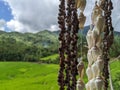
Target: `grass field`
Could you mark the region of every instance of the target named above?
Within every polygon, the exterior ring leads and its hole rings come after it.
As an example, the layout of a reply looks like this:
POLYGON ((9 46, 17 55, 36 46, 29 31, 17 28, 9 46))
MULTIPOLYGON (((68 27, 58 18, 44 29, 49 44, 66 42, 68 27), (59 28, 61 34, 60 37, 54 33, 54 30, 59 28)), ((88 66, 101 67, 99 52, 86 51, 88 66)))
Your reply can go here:
POLYGON ((54 54, 40 59, 42 61, 46 63, 58 63, 59 59, 59 55, 58 54, 54 54))
MULTIPOLYGON (((59 66, 54 64, 40 64, 36 63, 20 62, 0 62, 0 90, 58 90, 57 80, 58 70, 59 66)), ((110 62, 111 73, 114 89, 114 90, 118 90, 119 87, 120 89, 120 61, 115 61, 111 63, 110 62)), ((85 77, 85 82, 87 79, 85 75, 85 77)))
POLYGON ((118 61, 114 61, 110 63, 110 67, 111 71, 112 81, 114 90, 120 90, 120 60, 118 61))
POLYGON ((58 65, 50 64, 51 65, 43 64, 32 63, 16 62, 0 62, 0 90, 58 90, 57 81, 58 65))
POLYGON ((59 55, 58 54, 54 54, 43 58, 40 59, 43 60, 52 60, 53 61, 57 58, 58 58, 59 55))

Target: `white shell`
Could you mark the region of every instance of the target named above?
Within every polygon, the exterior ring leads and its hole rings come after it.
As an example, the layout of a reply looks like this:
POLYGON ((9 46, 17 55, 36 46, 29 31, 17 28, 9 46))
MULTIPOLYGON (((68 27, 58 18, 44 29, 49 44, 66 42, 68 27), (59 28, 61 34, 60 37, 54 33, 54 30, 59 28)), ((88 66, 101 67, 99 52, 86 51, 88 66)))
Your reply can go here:
POLYGON ((86 0, 76 0, 76 7, 78 8, 83 12, 85 8, 86 4, 86 0))
POLYGON ((104 82, 102 78, 101 77, 97 77, 95 81, 96 90, 103 90, 103 84, 104 82))
MULTIPOLYGON (((96 64, 99 70, 98 70, 100 75, 103 70, 104 67, 104 61, 101 55, 100 56, 99 55, 96 62, 96 64)), ((101 76, 99 75, 99 76, 101 76)))
POLYGON ((101 50, 95 46, 91 48, 92 56, 94 61, 96 61, 98 56, 102 54, 101 50))
POLYGON ((90 83, 89 82, 85 85, 86 89, 86 90, 90 90, 90 83))
POLYGON ((97 18, 97 20, 95 24, 95 25, 99 32, 99 35, 101 33, 103 29, 105 24, 105 20, 103 16, 101 15, 100 14, 97 18))
POLYGON ((96 90, 95 81, 95 79, 91 79, 93 80, 90 80, 89 84, 90 82, 90 90, 96 90))
POLYGON ((86 73, 89 81, 90 80, 93 78, 93 73, 91 67, 88 66, 87 70, 86 68, 86 73))
POLYGON ((79 19, 79 28, 82 29, 84 28, 84 25, 86 20, 86 16, 84 16, 83 12, 80 12, 80 15, 78 21, 79 19))
POLYGON ((91 66, 93 62, 93 59, 91 50, 88 50, 87 57, 88 61, 88 65, 91 66))
POLYGON ((99 48, 101 48, 102 42, 102 36, 100 34, 97 39, 96 46, 99 48))
POLYGON ((93 78, 97 77, 99 75, 99 71, 96 63, 94 63, 91 68, 92 68, 93 76, 93 78))
POLYGON ((77 86, 77 90, 84 90, 85 86, 84 82, 80 80, 78 80, 77 83, 76 88, 77 86))
POLYGON ((92 17, 92 23, 94 26, 97 20, 97 16, 101 14, 102 14, 102 12, 101 8, 97 5, 95 5, 94 10, 93 8, 91 19, 92 17))
POLYGON ((86 38, 87 40, 89 50, 91 47, 92 49, 93 44, 92 35, 92 30, 91 29, 89 30, 88 31, 86 38))
POLYGON ((81 60, 77 66, 78 72, 81 79, 83 79, 84 73, 84 65, 83 61, 82 62, 81 60))
POLYGON ((95 46, 97 41, 98 35, 99 30, 98 29, 94 27, 92 33, 92 37, 93 45, 95 46))

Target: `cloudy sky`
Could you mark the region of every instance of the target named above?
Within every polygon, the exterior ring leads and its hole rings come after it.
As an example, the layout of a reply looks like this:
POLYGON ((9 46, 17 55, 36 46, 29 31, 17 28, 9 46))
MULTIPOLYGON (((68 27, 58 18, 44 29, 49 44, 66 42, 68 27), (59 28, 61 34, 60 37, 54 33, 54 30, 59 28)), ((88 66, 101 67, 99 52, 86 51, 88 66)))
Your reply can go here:
MULTIPOLYGON (((52 31, 57 30, 58 30, 57 23, 57 18, 58 10, 59 0, 0 0, 0 30, 6 31, 10 31, 27 32, 36 32, 47 29, 52 31)), ((113 18, 113 20, 113 23, 116 28, 114 28, 118 31, 119 31, 120 19, 120 11, 119 4, 120 4, 119 0, 115 0, 114 4, 115 8, 113 12, 115 12, 114 13, 113 17, 115 16, 117 18, 113 18)), ((87 20, 85 25, 91 24, 89 23, 91 22, 90 15, 91 11, 93 7, 94 3, 95 0, 86 0, 88 1, 87 6, 85 10, 85 15, 87 16, 87 20)))

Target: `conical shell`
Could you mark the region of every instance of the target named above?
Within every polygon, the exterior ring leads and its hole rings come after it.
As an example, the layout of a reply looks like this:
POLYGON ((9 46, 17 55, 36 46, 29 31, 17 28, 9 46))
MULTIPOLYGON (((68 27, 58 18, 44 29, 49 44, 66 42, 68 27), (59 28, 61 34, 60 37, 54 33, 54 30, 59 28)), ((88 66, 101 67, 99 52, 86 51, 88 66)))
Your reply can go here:
POLYGON ((96 46, 99 48, 101 48, 102 42, 102 37, 103 36, 99 35, 96 42, 96 46))
POLYGON ((105 23, 105 19, 101 14, 99 15, 98 15, 95 25, 99 32, 99 35, 101 33, 104 27, 105 23))
MULTIPOLYGON (((99 74, 103 71, 103 68, 104 68, 104 61, 101 55, 100 56, 99 55, 96 62, 96 64, 99 70, 98 70, 99 71, 99 74)), ((99 76, 100 76, 100 75, 99 76)))
POLYGON ((100 7, 96 4, 92 12, 92 17, 91 15, 92 21, 92 23, 94 26, 97 20, 97 16, 103 13, 102 12, 102 11, 100 7))
POLYGON ((95 81, 96 90, 103 90, 103 84, 104 82, 102 78, 101 77, 97 77, 95 81))
POLYGON ((86 90, 90 90, 90 83, 89 82, 85 85, 86 89, 86 90))
POLYGON ((91 66, 93 62, 93 59, 91 50, 92 49, 88 50, 87 57, 88 61, 88 65, 91 66))
POLYGON ((89 30, 88 31, 86 38, 87 40, 89 50, 91 47, 92 49, 93 44, 92 35, 92 30, 91 29, 89 30))
POLYGON ((82 62, 81 60, 77 66, 78 72, 81 79, 83 79, 84 73, 84 65, 83 61, 82 62))
POLYGON ((79 79, 77 82, 77 86, 76 84, 77 88, 77 90, 84 90, 85 86, 85 85, 83 81, 79 79))
POLYGON ((91 67, 88 66, 87 70, 86 68, 86 73, 89 81, 90 80, 93 78, 93 73, 91 67))
POLYGON ((101 50, 95 46, 91 48, 92 55, 93 61, 96 61, 98 56, 102 54, 101 50))
POLYGON ((92 36, 94 47, 96 45, 98 38, 99 36, 100 38, 100 33, 98 32, 100 32, 95 26, 92 32, 92 36))
POLYGON ((86 0, 76 0, 76 7, 78 8, 83 12, 85 8, 86 4, 86 0))
POLYGON ((80 12, 79 21, 79 28, 82 29, 84 28, 84 25, 86 20, 86 16, 84 16, 83 12, 80 12))
POLYGON ((90 82, 90 90, 96 90, 95 81, 95 79, 91 79, 93 80, 90 80, 89 84, 90 82))
POLYGON ((95 63, 91 66, 93 74, 93 78, 97 77, 98 75, 99 77, 99 71, 96 63, 95 63))

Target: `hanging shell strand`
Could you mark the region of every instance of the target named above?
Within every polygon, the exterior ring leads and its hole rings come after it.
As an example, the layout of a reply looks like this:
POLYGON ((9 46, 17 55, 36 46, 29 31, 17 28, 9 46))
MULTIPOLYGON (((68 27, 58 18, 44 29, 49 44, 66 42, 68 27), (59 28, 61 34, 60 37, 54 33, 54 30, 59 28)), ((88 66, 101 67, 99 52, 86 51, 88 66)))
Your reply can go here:
MULTIPOLYGON (((79 24, 79 28, 81 31, 84 27, 85 22, 86 20, 86 16, 84 16, 84 13, 83 13, 86 6, 86 0, 76 0, 76 8, 80 10, 80 14, 78 18, 79 24)), ((85 84, 83 80, 84 73, 85 67, 84 69, 84 64, 82 60, 82 59, 83 58, 79 59, 79 62, 77 66, 79 77, 78 82, 77 80, 77 85, 76 86, 77 90, 84 90, 85 86, 85 84)))
POLYGON ((92 17, 91 15, 92 20, 92 24, 93 28, 90 28, 90 29, 87 34, 86 39, 87 39, 88 47, 89 48, 87 56, 88 60, 88 67, 86 71, 87 77, 88 77, 88 81, 86 85, 86 90, 103 90, 104 81, 102 77, 102 73, 104 66, 104 62, 102 54, 102 36, 103 30, 105 26, 105 20, 103 14, 102 16, 103 11, 100 6, 97 2, 95 2, 95 6, 92 12, 92 17))
POLYGON ((84 13, 83 13, 85 9, 86 5, 86 0, 76 0, 76 8, 80 10, 80 14, 78 19, 79 21, 79 28, 81 31, 84 27, 84 26, 86 20, 86 16, 84 16, 84 13))

